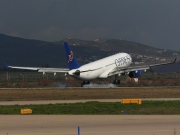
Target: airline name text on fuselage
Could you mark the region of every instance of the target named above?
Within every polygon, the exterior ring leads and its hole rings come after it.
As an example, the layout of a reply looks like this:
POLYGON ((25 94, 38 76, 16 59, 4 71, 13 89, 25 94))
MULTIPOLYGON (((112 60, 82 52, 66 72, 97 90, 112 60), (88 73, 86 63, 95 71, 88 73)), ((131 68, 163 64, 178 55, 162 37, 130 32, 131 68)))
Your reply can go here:
POLYGON ((117 67, 119 67, 126 64, 130 63, 130 61, 131 61, 129 56, 127 54, 127 56, 116 59, 115 58, 115 63, 117 67))

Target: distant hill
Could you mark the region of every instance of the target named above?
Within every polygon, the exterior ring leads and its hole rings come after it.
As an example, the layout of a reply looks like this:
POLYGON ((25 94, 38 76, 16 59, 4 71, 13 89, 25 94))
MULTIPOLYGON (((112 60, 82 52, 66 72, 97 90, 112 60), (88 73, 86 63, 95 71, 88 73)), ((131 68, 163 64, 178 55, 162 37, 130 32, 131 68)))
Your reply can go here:
POLYGON ((131 54, 133 58, 134 62, 138 62, 135 64, 151 63, 167 61, 174 59, 175 57, 179 57, 180 53, 177 51, 160 49, 152 47, 138 43, 129 41, 113 39, 97 39, 94 41, 88 41, 76 39, 65 39, 60 41, 54 42, 47 42, 43 41, 9 36, 0 33, 0 58, 1 68, 3 65, 3 63, 7 63, 11 65, 24 66, 44 66, 48 65, 51 67, 67 67, 67 63, 63 44, 65 40, 70 44, 72 49, 73 49, 74 53, 80 64, 82 64, 102 58, 119 52, 126 52, 131 54))
POLYGON ((61 56, 62 52, 64 57, 64 54, 63 45, 49 42, 34 40, 30 39, 26 39, 8 36, 1 34, 0 35, 0 62, 6 62, 12 65, 29 66, 42 66, 48 64, 55 66, 60 66, 61 59, 62 55, 61 56))

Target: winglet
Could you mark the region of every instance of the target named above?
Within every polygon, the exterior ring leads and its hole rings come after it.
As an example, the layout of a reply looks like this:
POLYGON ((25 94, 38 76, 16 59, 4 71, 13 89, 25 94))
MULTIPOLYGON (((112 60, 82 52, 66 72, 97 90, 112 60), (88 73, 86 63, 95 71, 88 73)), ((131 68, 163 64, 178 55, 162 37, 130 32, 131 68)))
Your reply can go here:
POLYGON ((80 67, 73 53, 73 52, 67 42, 64 42, 65 52, 66 50, 66 56, 68 61, 68 65, 70 70, 79 68, 80 67))

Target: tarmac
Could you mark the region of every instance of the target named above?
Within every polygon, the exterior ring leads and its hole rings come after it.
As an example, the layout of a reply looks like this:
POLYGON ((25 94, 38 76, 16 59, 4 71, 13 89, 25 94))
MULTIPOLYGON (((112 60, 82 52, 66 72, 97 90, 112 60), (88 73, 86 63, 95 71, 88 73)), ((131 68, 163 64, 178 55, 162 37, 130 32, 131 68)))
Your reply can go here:
POLYGON ((78 125, 80 128, 79 135, 180 135, 180 115, 0 115, 0 135, 78 135, 78 125))
MULTIPOLYGON (((0 115, 0 135, 78 135, 78 127, 80 127, 79 135, 180 135, 180 115, 121 115, 35 115, 0 115)), ((0 101, 0 105, 19 105, 40 104, 47 104, 68 103, 72 103, 93 101, 104 102, 120 102, 120 99, 89 99, 85 100, 56 100, 22 101, 0 101)), ((149 100, 158 100, 162 101, 173 100, 180 100, 180 98, 146 98, 142 101, 149 100)))

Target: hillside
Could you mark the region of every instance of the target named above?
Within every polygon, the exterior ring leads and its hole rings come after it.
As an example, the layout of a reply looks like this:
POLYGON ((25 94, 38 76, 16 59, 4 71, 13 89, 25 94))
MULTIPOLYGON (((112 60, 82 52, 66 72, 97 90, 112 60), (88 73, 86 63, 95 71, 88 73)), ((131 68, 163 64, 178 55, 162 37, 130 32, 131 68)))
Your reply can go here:
MULTIPOLYGON (((136 61, 139 59, 140 62, 143 58, 144 60, 144 62, 152 62, 156 60, 157 61, 161 61, 161 59, 166 59, 168 60, 179 56, 177 55, 180 54, 180 51, 167 50, 163 49, 156 48, 138 43, 129 41, 114 39, 97 39, 94 41, 86 41, 74 39, 70 39, 68 40, 70 44, 74 44, 76 46, 83 46, 83 48, 87 47, 91 47, 93 50, 94 51, 99 50, 102 52, 99 52, 101 57, 104 53, 105 55, 105 56, 120 52, 126 52, 131 54, 135 61, 136 61)), ((86 49, 83 50, 87 51, 86 49)))
POLYGON ((67 67, 67 62, 65 57, 65 53, 63 45, 63 41, 68 41, 72 48, 76 57, 81 65, 82 64, 92 61, 120 52, 126 52, 131 54, 133 58, 134 64, 141 64, 148 63, 163 62, 171 60, 175 58, 175 57, 179 57, 180 52, 177 51, 167 50, 155 48, 145 45, 139 43, 122 40, 112 39, 97 39, 94 41, 89 41, 74 39, 66 39, 56 42, 48 42, 30 39, 26 39, 22 38, 8 36, 6 35, 0 34, 0 56, 1 68, 3 65, 3 63, 9 63, 10 65, 27 66, 43 66, 48 65, 51 67, 67 67))
POLYGON ((26 39, 8 36, 0 34, 0 59, 1 63, 5 63, 4 62, 8 63, 12 65, 31 66, 42 66, 48 64, 55 66, 56 65, 60 66, 61 65, 57 63, 60 63, 61 58, 57 58, 60 57, 62 52, 64 56, 63 46, 61 45, 49 42, 40 41, 36 40, 26 39), (54 63, 56 62, 57 64, 54 63))

